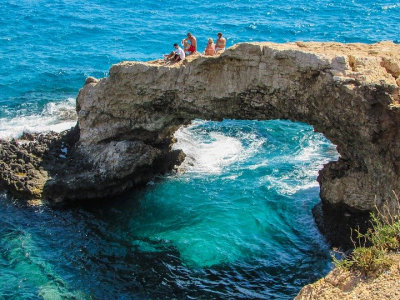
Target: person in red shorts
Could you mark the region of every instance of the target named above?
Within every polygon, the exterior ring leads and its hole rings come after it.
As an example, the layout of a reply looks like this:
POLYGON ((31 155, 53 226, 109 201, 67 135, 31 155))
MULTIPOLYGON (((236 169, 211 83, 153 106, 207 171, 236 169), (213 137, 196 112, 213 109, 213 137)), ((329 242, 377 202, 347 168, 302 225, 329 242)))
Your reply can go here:
POLYGON ((197 52, 197 41, 195 37, 190 33, 188 33, 187 36, 187 38, 182 40, 182 43, 189 41, 190 43, 190 45, 188 49, 187 48, 187 52, 189 52, 189 55, 197 52))

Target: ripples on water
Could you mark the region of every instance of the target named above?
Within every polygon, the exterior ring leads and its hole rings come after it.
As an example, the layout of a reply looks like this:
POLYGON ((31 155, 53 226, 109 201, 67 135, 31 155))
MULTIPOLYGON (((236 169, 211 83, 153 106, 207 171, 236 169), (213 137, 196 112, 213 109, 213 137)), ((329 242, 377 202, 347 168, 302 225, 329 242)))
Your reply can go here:
MULTIPOLYGON (((44 207, 27 207, 4 195, 0 195, 0 299, 162 299, 166 298, 191 299, 231 298, 244 299, 291 299, 306 284, 324 275, 331 268, 328 249, 315 227, 310 210, 319 200, 319 189, 315 179, 323 163, 337 158, 336 148, 306 125, 281 121, 260 122, 226 120, 220 123, 197 121, 190 127, 180 129, 176 134, 179 141, 175 147, 183 148, 188 156, 183 166, 185 172, 156 179, 144 189, 130 193, 110 203, 92 203, 82 207, 54 208, 44 207)), ((112 64, 125 60, 148 60, 158 58, 190 31, 197 36, 200 49, 205 46, 208 37, 214 37, 221 30, 228 39, 228 46, 245 41, 264 41, 283 42, 301 40, 373 43, 382 40, 399 41, 400 5, 397 1, 260 1, 187 1, 181 6, 158 0, 87 1, 3 0, 0 4, 0 138, 15 137, 24 131, 65 130, 76 122, 75 97, 87 76, 104 77, 112 64)))
MULTIPOLYGON (((218 1, 185 1, 185 5, 173 5, 161 0, 141 1, 126 0, 120 1, 110 1, 90 0, 85 2, 74 0, 59 1, 39 0, 20 1, 5 0, 0 3, 0 26, 1 30, 0 43, 0 118, 8 119, 22 110, 25 115, 41 112, 45 104, 50 101, 64 101, 75 96, 87 76, 104 77, 112 64, 125 60, 148 60, 160 58, 162 54, 170 51, 173 43, 182 39, 190 30, 198 37, 199 49, 205 48, 207 37, 215 38, 218 31, 224 32, 229 46, 239 42, 252 41, 264 41, 283 42, 300 40, 352 42, 362 42, 369 43, 385 40, 399 41, 398 29, 396 25, 400 23, 400 4, 396 1, 308 1, 292 0, 283 2, 258 0, 218 1)), ((0 131, 0 137, 5 135, 0 131)))

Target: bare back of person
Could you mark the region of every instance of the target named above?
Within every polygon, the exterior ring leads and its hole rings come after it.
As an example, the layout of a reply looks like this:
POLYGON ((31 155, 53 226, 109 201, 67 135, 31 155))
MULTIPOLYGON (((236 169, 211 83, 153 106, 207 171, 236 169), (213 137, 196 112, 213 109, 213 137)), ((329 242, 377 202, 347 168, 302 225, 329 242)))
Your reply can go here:
POLYGON ((197 41, 195 37, 193 36, 192 35, 189 39, 191 46, 195 48, 197 51, 197 41))
POLYGON ((226 46, 226 40, 223 36, 222 38, 222 33, 218 33, 218 39, 216 41, 216 52, 224 50, 226 46))

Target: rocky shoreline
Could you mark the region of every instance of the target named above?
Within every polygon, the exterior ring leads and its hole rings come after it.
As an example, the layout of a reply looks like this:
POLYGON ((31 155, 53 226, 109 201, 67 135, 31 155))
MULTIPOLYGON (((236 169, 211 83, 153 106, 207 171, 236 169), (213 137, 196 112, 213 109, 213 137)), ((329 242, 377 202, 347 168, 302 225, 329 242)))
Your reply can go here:
MULTIPOLYGON (((50 189, 44 187, 41 194, 37 186, 43 184, 53 176, 57 176, 61 169, 64 173, 63 178, 69 173, 73 178, 88 162, 79 158, 77 143, 79 138, 79 129, 75 127, 61 133, 52 132, 44 134, 24 134, 20 139, 8 141, 0 140, 0 165, 4 171, 0 173, 0 188, 6 187, 11 194, 19 198, 27 199, 29 203, 34 205, 42 203, 47 199, 44 195, 54 198, 60 192, 57 185, 53 185, 50 189)), ((365 276, 355 273, 338 269, 334 269, 325 277, 314 283, 305 286, 299 293, 295 300, 344 299, 400 299, 400 254, 393 254, 389 257, 393 262, 391 268, 379 276, 365 276)), ((323 210, 321 202, 313 208, 313 215, 318 227, 331 245, 345 249, 351 248, 352 244, 349 238, 351 229, 361 224, 366 230, 369 217, 365 212, 357 213, 351 212, 345 208, 341 210, 329 208, 323 210), (343 224, 343 218, 339 217, 345 212, 347 224, 343 224)), ((183 153, 179 153, 178 157, 172 158, 167 170, 165 165, 162 171, 167 172, 184 160, 183 153)), ((146 183, 152 177, 144 177, 137 185, 146 183)), ((54 200, 46 203, 54 204, 54 200)), ((99 194, 99 200, 103 198, 99 194)))
MULTIPOLYGON (((14 196, 21 199, 26 199, 30 204, 48 203, 46 204, 64 203, 95 199, 100 200, 116 196, 121 193, 114 188, 105 193, 103 188, 98 189, 93 185, 98 183, 100 174, 93 174, 92 170, 96 168, 95 161, 87 158, 95 156, 100 162, 101 153, 107 153, 108 144, 97 148, 88 155, 88 150, 79 149, 78 143, 79 139, 79 127, 59 133, 52 132, 35 134, 25 134, 19 139, 13 139, 9 141, 0 140, 0 165, 4 171, 0 173, 0 187, 7 190, 14 196), (75 183, 65 184, 65 180, 70 180, 75 183), (73 186, 75 190, 66 188, 66 186, 73 186)), ((319 202, 312 211, 317 226, 332 247, 337 247, 343 249, 351 249, 353 244, 350 238, 351 234, 351 228, 360 228, 362 233, 369 228, 369 212, 363 212, 352 211, 347 207, 333 207, 328 203, 319 202)), ((151 171, 147 170, 141 177, 135 168, 135 181, 128 183, 129 187, 125 187, 122 191, 145 184, 159 174, 164 174, 177 168, 185 158, 183 151, 174 151, 165 155, 163 159, 159 159, 151 171)), ((147 149, 135 142, 127 146, 132 146, 132 155, 137 161, 137 153, 143 151, 147 153, 147 149)), ((121 161, 131 169, 130 158, 123 158, 121 161)), ((126 147, 125 143, 114 143, 113 148, 126 147)), ((111 175, 102 174, 104 180, 108 180, 107 176, 114 176, 114 170, 111 175)), ((118 168, 124 168, 121 166, 112 166, 118 168)), ((107 185, 113 185, 109 181, 107 185)), ((115 184, 121 185, 121 181, 115 184)))
POLYGON ((15 197, 28 200, 31 204, 44 203, 67 203, 73 201, 80 201, 98 199, 111 198, 122 193, 117 187, 122 187, 122 191, 144 184, 153 179, 155 175, 167 173, 183 161, 184 155, 182 151, 163 152, 157 148, 152 149, 143 143, 123 141, 90 147, 80 148, 77 143, 79 139, 79 128, 75 127, 61 133, 24 134, 21 138, 8 141, 0 140, 0 165, 3 170, 0 174, 0 187, 7 190, 15 197), (119 157, 120 150, 123 155, 117 159, 120 164, 112 157, 116 152, 119 157), (121 177, 114 176, 117 171, 121 177), (129 172, 135 175, 129 177, 129 172))
POLYGON ((172 151, 173 135, 178 128, 196 118, 219 120, 224 118, 265 120, 274 119, 289 119, 308 123, 336 144, 340 157, 338 161, 328 163, 320 172, 318 179, 322 204, 313 210, 319 228, 333 245, 344 244, 343 237, 348 236, 349 228, 367 224, 369 212, 384 205, 389 207, 396 201, 391 190, 400 190, 400 151, 398 145, 400 138, 400 64, 398 55, 400 46, 388 41, 370 45, 356 44, 297 42, 284 44, 264 43, 245 43, 236 45, 219 55, 211 57, 193 56, 177 64, 166 66, 159 62, 123 62, 112 67, 108 78, 98 79, 88 77, 77 98, 78 123, 76 128, 57 137, 54 133, 47 135, 25 136, 26 141, 1 141, 0 161, 4 170, 0 178, 0 185, 18 197, 55 203, 114 197, 135 186, 147 183, 155 174, 169 172, 185 158, 181 151, 172 151))
POLYGON ((79 129, 76 127, 62 133, 57 133, 53 132, 32 134, 26 133, 18 139, 7 140, 0 140, 0 164, 2 171, 0 174, 0 187, 7 190, 13 195, 18 198, 26 199, 32 203, 37 203, 42 201, 44 194, 44 188, 51 176, 60 170, 65 169, 67 164, 71 161, 72 151, 79 138, 79 129))

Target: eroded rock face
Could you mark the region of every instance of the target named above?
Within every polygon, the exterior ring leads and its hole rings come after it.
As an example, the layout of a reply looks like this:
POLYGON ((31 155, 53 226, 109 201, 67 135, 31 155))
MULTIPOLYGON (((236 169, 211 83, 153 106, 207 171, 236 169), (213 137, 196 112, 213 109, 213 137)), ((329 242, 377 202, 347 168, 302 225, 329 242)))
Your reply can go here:
POLYGON ((372 45, 329 43, 307 43, 299 42, 284 44, 263 43, 241 44, 235 45, 217 57, 190 57, 181 63, 171 66, 162 66, 157 61, 148 63, 136 62, 123 62, 112 67, 108 78, 90 81, 80 91, 77 101, 81 147, 86 147, 114 140, 140 140, 149 145, 156 146, 169 143, 173 132, 182 124, 187 124, 195 118, 215 120, 230 119, 288 119, 308 123, 339 147, 340 161, 327 164, 318 177, 321 187, 321 194, 324 204, 356 211, 370 211, 376 205, 395 205, 392 190, 400 190, 399 173, 400 169, 399 126, 400 117, 399 92, 399 60, 400 46, 387 41, 372 45))
MULTIPOLYGON (((79 141, 72 139, 66 156, 60 157, 67 136, 36 136, 27 143, 0 141, 0 184, 18 196, 30 199, 42 198, 52 202, 95 199, 117 195, 134 186, 150 180, 155 174, 166 172, 184 159, 180 151, 171 151, 173 134, 181 125, 188 124, 195 118, 215 120, 230 119, 257 120, 286 119, 308 123, 336 144, 341 159, 325 165, 318 178, 321 188, 322 205, 315 209, 316 219, 326 234, 345 227, 353 221, 352 213, 367 214, 376 207, 398 205, 393 190, 400 192, 400 77, 400 46, 387 41, 372 45, 328 43, 298 43, 283 44, 263 43, 237 44, 216 57, 191 57, 176 65, 164 66, 159 62, 123 62, 112 67, 108 78, 101 79, 89 78, 77 97, 79 141)), ((297 299, 317 299, 321 294, 312 287, 306 287, 297 299)), ((339 244, 346 231, 331 239, 339 244)), ((345 289, 352 286, 343 280, 345 289)), ((333 288, 342 287, 332 281, 333 288)))
POLYGON ((80 134, 77 127, 59 134, 52 132, 45 134, 25 134, 21 139, 8 141, 0 140, 0 187, 5 188, 18 198, 26 199, 33 204, 41 203, 42 201, 54 203, 73 201, 96 200, 115 196, 128 189, 147 182, 158 174, 167 172, 184 159, 182 151, 164 151, 145 144, 141 141, 114 141, 81 147, 76 146, 80 134))

